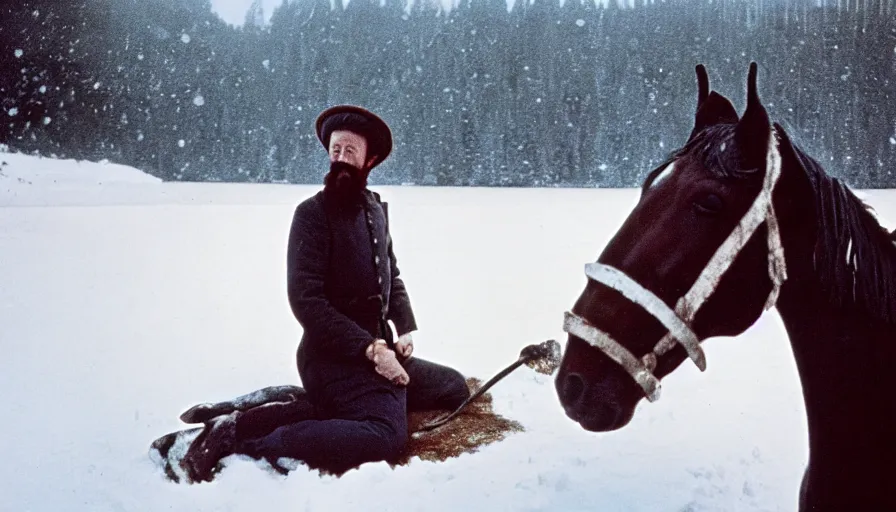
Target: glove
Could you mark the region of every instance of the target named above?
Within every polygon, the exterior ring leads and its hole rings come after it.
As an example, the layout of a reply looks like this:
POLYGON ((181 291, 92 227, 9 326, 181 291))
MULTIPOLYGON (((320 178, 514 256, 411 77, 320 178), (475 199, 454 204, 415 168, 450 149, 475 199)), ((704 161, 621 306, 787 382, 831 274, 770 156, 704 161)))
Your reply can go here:
POLYGON ((411 331, 400 336, 395 344, 396 353, 404 359, 410 357, 413 352, 414 348, 412 336, 411 331))
POLYGON ((368 359, 374 363, 376 372, 387 379, 394 384, 398 385, 405 386, 409 383, 409 377, 406 371, 397 360, 395 352, 388 348, 385 341, 381 339, 378 339, 369 345, 365 353, 368 359))

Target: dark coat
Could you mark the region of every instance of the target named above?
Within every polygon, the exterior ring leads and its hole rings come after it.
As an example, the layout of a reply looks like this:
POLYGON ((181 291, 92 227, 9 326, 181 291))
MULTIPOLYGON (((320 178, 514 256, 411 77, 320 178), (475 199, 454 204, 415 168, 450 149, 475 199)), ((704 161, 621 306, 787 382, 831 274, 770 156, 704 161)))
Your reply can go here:
POLYGON ((303 407, 292 414, 292 407, 274 411, 275 417, 261 427, 277 427, 271 432, 242 442, 243 453, 267 457, 289 457, 338 473, 368 461, 396 459, 403 451, 408 439, 407 410, 455 409, 469 397, 469 390, 462 375, 454 369, 413 357, 402 362, 411 380, 407 386, 394 384, 376 372, 374 364, 365 357, 364 350, 376 338, 383 338, 393 346, 386 321, 392 321, 399 336, 417 329, 406 289, 400 277, 389 230, 387 208, 376 193, 365 191, 363 203, 351 210, 337 210, 329 205, 323 191, 297 205, 288 242, 288 295, 292 310, 304 331, 297 353, 298 368, 311 408, 303 407))
POLYGON ((399 336, 417 328, 407 291, 400 277, 388 224, 387 203, 382 202, 378 194, 366 190, 364 203, 355 209, 335 209, 325 199, 325 193, 321 191, 298 205, 295 211, 288 242, 287 259, 288 299, 293 312, 304 331, 298 352, 299 372, 306 381, 305 367, 316 360, 329 368, 373 367, 363 354, 366 348, 375 338, 384 338, 392 345, 390 333, 382 332, 386 320, 392 321, 399 336))

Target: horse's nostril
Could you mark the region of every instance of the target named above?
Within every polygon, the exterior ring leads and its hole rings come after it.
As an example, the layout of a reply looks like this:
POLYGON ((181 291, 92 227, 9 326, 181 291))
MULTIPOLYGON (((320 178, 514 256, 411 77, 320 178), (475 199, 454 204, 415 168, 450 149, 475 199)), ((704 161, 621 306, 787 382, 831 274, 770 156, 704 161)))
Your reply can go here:
POLYGON ((577 401, 581 396, 585 387, 585 383, 581 376, 575 373, 567 375, 562 386, 561 397, 562 401, 567 404, 571 404, 577 401))

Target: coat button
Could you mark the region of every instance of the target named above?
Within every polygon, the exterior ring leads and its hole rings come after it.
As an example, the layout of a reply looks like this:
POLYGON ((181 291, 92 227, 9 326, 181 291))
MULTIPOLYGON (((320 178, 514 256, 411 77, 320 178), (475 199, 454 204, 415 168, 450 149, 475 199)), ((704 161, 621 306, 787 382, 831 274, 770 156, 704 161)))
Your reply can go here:
POLYGON ((377 238, 373 238, 373 244, 377 244, 377 238))

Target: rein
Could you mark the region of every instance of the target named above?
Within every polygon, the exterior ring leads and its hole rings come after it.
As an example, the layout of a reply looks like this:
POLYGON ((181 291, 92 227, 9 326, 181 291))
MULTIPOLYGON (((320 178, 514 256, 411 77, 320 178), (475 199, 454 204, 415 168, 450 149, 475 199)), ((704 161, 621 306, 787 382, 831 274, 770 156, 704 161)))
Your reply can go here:
POLYGON ((661 322, 668 331, 652 350, 639 359, 610 335, 589 323, 586 319, 572 312, 565 312, 563 330, 587 342, 621 365, 643 390, 648 400, 653 402, 659 399, 661 387, 660 381, 653 373, 657 365, 657 359, 668 352, 678 343, 683 346, 689 357, 702 372, 706 370, 706 360, 698 338, 691 325, 698 311, 716 289, 724 274, 761 224, 766 222, 768 235, 768 271, 772 284, 772 290, 764 306, 766 311, 775 305, 782 286, 787 277, 786 265, 779 227, 772 200, 772 194, 781 174, 781 158, 777 146, 775 133, 772 129, 766 160, 766 172, 762 188, 749 209, 725 241, 721 244, 687 293, 677 300, 674 310, 653 293, 623 272, 611 266, 595 262, 585 265, 585 273, 588 278, 618 291, 629 300, 639 305, 661 322))
POLYGON ((559 364, 561 352, 560 346, 556 341, 551 339, 538 344, 528 345, 521 350, 518 359, 502 370, 482 386, 451 413, 418 428, 412 435, 418 436, 425 432, 441 426, 453 419, 469 404, 477 399, 495 384, 511 373, 520 366, 526 365, 539 373, 549 375, 553 373, 559 364))

